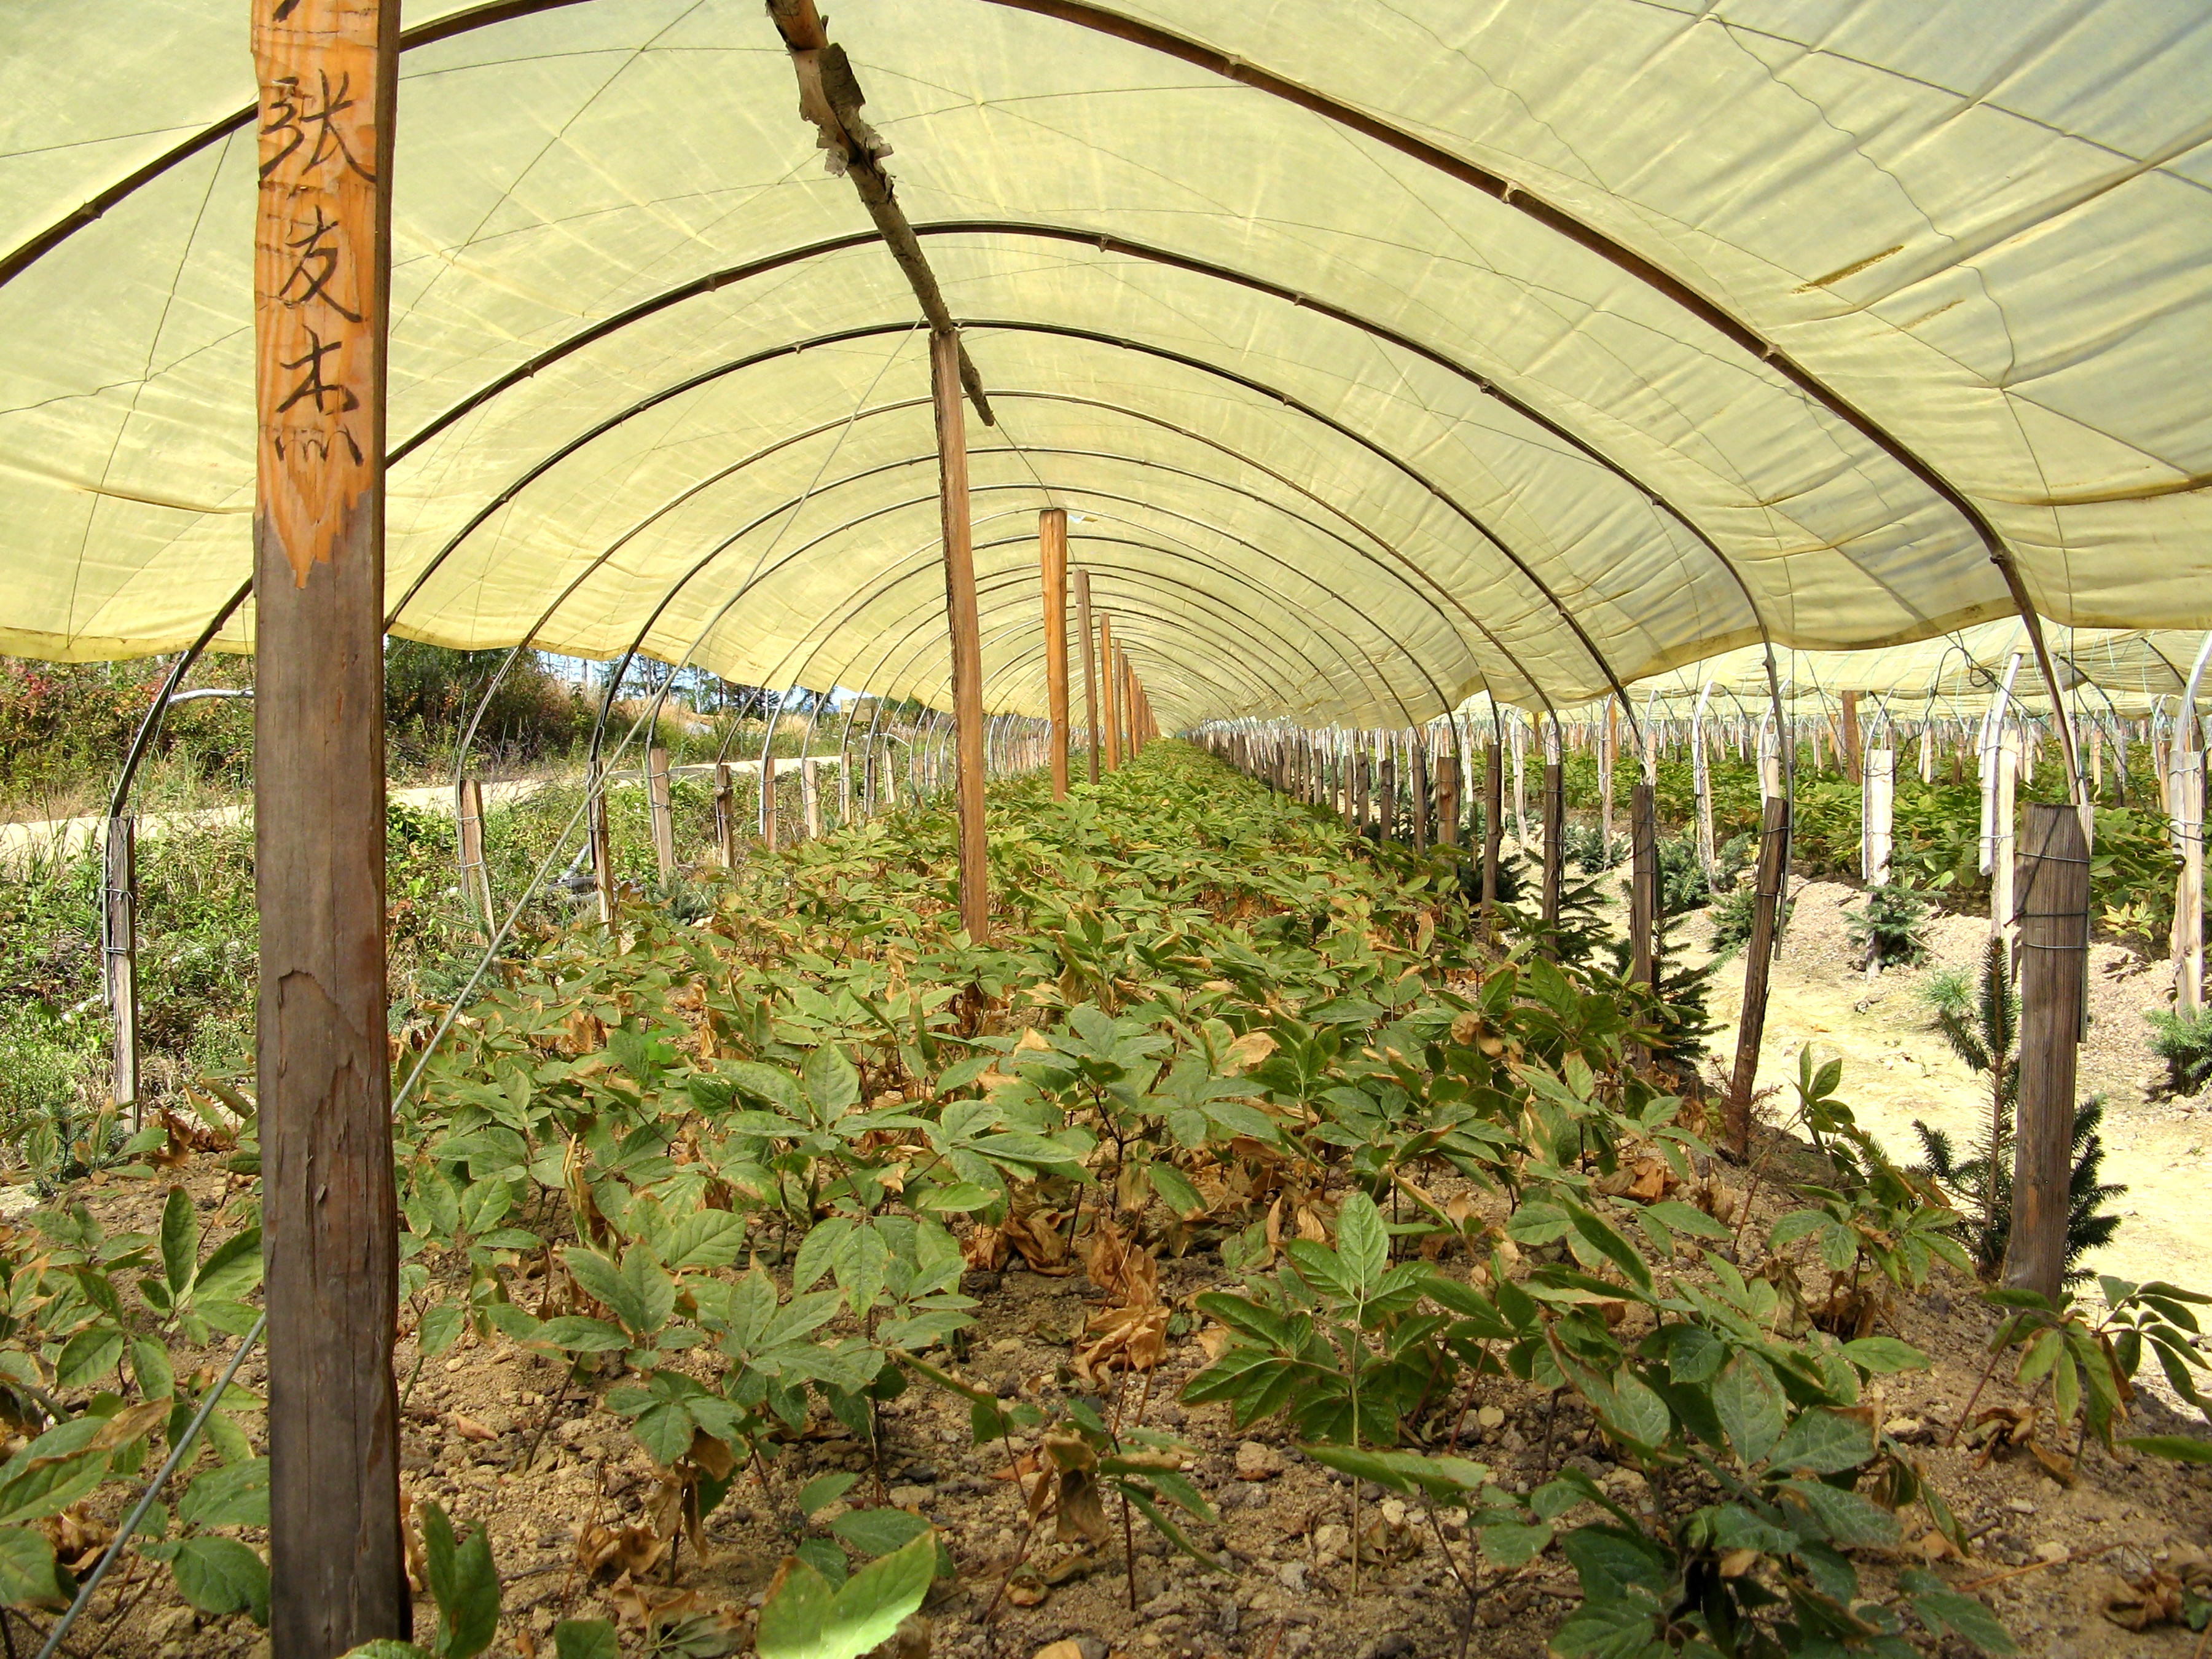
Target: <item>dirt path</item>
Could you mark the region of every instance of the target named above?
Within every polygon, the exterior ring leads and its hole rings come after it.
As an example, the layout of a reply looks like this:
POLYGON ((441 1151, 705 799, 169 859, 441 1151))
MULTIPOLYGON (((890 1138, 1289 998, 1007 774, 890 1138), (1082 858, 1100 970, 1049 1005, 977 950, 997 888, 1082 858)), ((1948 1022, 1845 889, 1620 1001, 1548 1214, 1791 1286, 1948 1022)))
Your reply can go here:
MULTIPOLYGON (((1888 971, 1871 982, 1850 963, 1845 908, 1856 902, 1856 890, 1837 882, 1814 882, 1802 887, 1778 960, 1758 1085, 1781 1088, 1768 1110, 1785 1119, 1795 1103, 1799 1050, 1808 1042, 1844 1059, 1842 1096, 1892 1156, 1909 1164, 1923 1161, 1914 1120, 1951 1132, 1954 1145, 1972 1139, 1984 1124, 1987 1087, 1947 1050, 1922 1011, 1918 992, 1935 971, 1948 965, 1975 969, 1986 934, 1984 922, 1970 916, 1940 916, 1928 928, 1932 958, 1921 969, 1888 971)), ((2081 1057, 2081 1095, 2105 1094, 2105 1179, 2129 1188, 2116 1206, 2125 1219, 2112 1244, 2088 1258, 2090 1268, 2136 1281, 2163 1277, 2192 1288, 2212 1285, 2212 1208, 2199 1208, 2212 1144, 2212 1097, 2151 1103, 2146 1091, 2165 1069, 2151 1051, 2146 1012, 2166 1005, 2167 981, 2161 968, 2114 945, 2097 944, 2090 954, 2091 1028, 2081 1057)), ((1715 1054, 1733 1059, 1743 975, 1740 959, 1723 967, 1714 981, 1712 1006, 1725 1021, 1711 1042, 1715 1054)))
MULTIPOLYGON (((28 856, 70 857, 96 840, 106 821, 102 815, 85 816, 0 824, 0 870, 15 866, 28 856)), ((216 827, 248 821, 250 802, 228 806, 175 812, 140 814, 137 834, 144 841, 175 827, 216 827)), ((578 781, 576 778, 540 777, 485 781, 483 790, 487 807, 521 800, 557 784, 578 781)), ((449 785, 433 785, 389 788, 388 800, 446 815, 453 811, 453 793, 449 785)), ((702 776, 714 773, 711 763, 672 766, 671 776, 702 776)), ((734 776, 757 774, 757 758, 727 763, 734 776)), ((642 781, 641 772, 616 772, 611 775, 617 787, 635 786, 642 781)), ((809 757, 818 766, 834 769, 840 761, 835 754, 809 757)), ((780 757, 779 767, 794 767, 796 761, 780 757)))

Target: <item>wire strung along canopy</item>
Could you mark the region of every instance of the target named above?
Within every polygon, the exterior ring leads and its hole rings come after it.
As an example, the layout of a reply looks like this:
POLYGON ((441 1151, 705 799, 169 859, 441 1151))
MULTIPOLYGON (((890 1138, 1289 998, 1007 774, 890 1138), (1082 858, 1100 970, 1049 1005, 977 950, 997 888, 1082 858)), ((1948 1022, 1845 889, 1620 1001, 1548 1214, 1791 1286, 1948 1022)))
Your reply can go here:
MULTIPOLYGON (((898 191, 997 417, 971 435, 986 678, 999 707, 1042 711, 1033 526, 1040 507, 1068 508, 1070 554, 1146 678, 1162 726, 1252 711, 1371 725, 1430 716, 1474 693, 1561 708, 1737 647, 1828 651, 1906 643, 2033 611, 2081 629, 2212 627, 2212 224, 2202 91, 2212 82, 2212 11, 2142 0, 2004 8, 1902 0, 1708 5, 1575 0, 1349 8, 1323 0, 842 0, 834 19, 898 191)), ((945 649, 889 650, 940 605, 927 350, 908 281, 797 115, 790 56, 757 0, 423 0, 406 10, 394 182, 388 611, 395 633, 459 647, 517 642, 597 659, 641 646, 739 680, 849 684, 942 701, 945 649)), ((240 0, 20 0, 0 25, 0 651, 77 659, 172 651, 194 639, 248 575, 253 486, 253 82, 240 0)), ((250 604, 216 643, 251 648, 250 604)))

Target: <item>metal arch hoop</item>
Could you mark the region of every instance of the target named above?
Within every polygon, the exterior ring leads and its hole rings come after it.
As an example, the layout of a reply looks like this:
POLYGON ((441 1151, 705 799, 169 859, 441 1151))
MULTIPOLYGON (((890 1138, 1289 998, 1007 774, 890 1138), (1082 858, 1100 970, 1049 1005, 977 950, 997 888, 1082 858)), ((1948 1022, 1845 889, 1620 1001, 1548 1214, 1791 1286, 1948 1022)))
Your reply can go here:
MULTIPOLYGON (((1449 493, 1375 441, 1320 411, 1263 383, 1162 347, 1073 327, 1011 319, 983 319, 966 326, 1079 339, 1155 357, 1231 382, 1291 410, 1340 435, 1413 481, 1475 530, 1540 592, 1577 636, 1610 684, 1621 690, 1617 675, 1566 607, 1515 554, 1449 493)), ((859 325, 746 355, 658 389, 562 443, 487 501, 450 540, 447 552, 528 485, 563 460, 629 419, 678 396, 746 368, 824 345, 911 331, 911 323, 859 325)), ((1510 662, 1548 710, 1553 707, 1552 697, 1457 596, 1401 550, 1389 550, 1460 611, 1510 662)), ((412 599, 428 568, 391 612, 393 618, 412 599)))
MULTIPOLYGON (((1548 696, 1512 651, 1471 611, 1381 533, 1336 504, 1261 461, 1215 439, 1133 407, 1070 394, 1032 390, 999 390, 993 396, 1001 401, 1024 399, 1100 408, 1150 424, 1207 447, 1264 474, 1345 523, 1388 555, 1401 569, 1397 570, 1342 537, 1335 538, 1363 560, 1393 577, 1443 620, 1438 602, 1404 572, 1413 570, 1449 599, 1468 622, 1500 653, 1528 689, 1549 708, 1548 696)), ((852 421, 897 412, 927 402, 925 398, 899 400, 828 422, 769 445, 691 484, 634 524, 592 561, 544 611, 521 643, 528 645, 566 603, 623 546, 667 514, 757 461, 852 421)), ((489 515, 487 509, 451 538, 423 568, 387 619, 387 628, 465 538, 489 515)), ((1262 495, 1210 478, 1206 481, 1285 513, 1288 509, 1262 495)), ((1115 459, 1200 477, 1142 457, 1131 456, 1115 459)), ((501 495, 503 501, 522 486, 520 482, 501 495)), ((1291 514, 1301 523, 1311 524, 1301 515, 1291 514)), ((1334 534, 1311 526, 1318 533, 1334 534)))

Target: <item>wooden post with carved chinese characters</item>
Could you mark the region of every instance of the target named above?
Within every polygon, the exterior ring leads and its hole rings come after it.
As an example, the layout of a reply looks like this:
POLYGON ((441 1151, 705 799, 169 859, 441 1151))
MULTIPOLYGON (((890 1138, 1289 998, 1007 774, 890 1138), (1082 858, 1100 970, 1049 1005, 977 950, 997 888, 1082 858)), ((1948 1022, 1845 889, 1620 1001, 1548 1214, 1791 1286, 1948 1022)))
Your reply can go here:
POLYGON ((957 337, 934 331, 931 338, 932 380, 939 462, 941 525, 956 739, 956 802, 958 827, 960 910, 963 925, 973 943, 986 944, 990 934, 985 820, 986 756, 979 612, 972 546, 968 459, 957 337))
POLYGON ((255 823, 260 960, 257 1035, 266 1279, 272 1651, 282 1659, 325 1659, 371 1639, 410 1635, 410 1609, 399 1516, 398 1401, 392 1370, 398 1261, 386 999, 383 638, 385 390, 390 264, 390 179, 399 19, 397 0, 252 0, 251 46, 257 76, 258 180, 253 266, 257 398, 255 823))
POLYGON ((1069 784, 1070 714, 1071 701, 1066 622, 1067 589, 1066 514, 1063 508, 1049 507, 1039 514, 1039 543, 1050 739, 1049 763, 1054 799, 1065 799, 1069 784))

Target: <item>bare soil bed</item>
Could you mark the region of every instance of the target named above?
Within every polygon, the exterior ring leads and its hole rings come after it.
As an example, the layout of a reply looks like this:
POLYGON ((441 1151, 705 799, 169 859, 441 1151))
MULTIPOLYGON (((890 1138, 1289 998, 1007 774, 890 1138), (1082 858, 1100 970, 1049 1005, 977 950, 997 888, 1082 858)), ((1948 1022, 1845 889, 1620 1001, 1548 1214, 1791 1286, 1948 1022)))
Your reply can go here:
MULTIPOLYGON (((1307 1459, 1271 1423, 1238 1431, 1222 1407, 1181 1407, 1180 1385, 1206 1362, 1204 1321, 1194 1318, 1152 1379, 1102 1407, 1181 1433, 1198 1451, 1191 1473, 1218 1514, 1196 1539, 1222 1565, 1212 1571, 1167 1551, 1137 1522, 1133 1566, 1118 1542, 1094 1552, 1045 1541, 1023 1553, 1025 1512, 1004 1444, 971 1447, 965 1403, 920 1386, 883 1407, 878 1454, 823 1417, 736 1489, 674 1563, 654 1548, 653 1512, 662 1494, 652 1464, 617 1419, 562 1393, 563 1367, 501 1340, 463 1344, 418 1369, 411 1343, 402 1342, 404 1495, 489 1528, 507 1606, 495 1654, 548 1654, 556 1619, 609 1617, 642 1654, 645 1619, 655 1608, 722 1613, 741 1634, 791 1541, 799 1486, 833 1469, 860 1474, 854 1497, 911 1507, 941 1526, 958 1568, 897 1644, 897 1654, 1103 1659, 1487 1655, 1533 1659, 1580 1595, 1556 1548, 1517 1571, 1480 1571, 1473 1604, 1443 1552, 1471 1571, 1469 1544, 1370 1486, 1360 1496, 1361 1583, 1352 1592, 1352 1483, 1307 1459)), ((1892 1377, 1871 1396, 1878 1417, 1918 1454, 1974 1540, 1972 1559, 1946 1569, 1994 1608, 2031 1655, 2180 1654, 2197 1637, 2172 1624, 2136 1634, 2104 1615, 2128 1580, 2183 1574, 2212 1552, 2212 1474, 2089 1448, 2069 1489, 2023 1450, 1983 1457, 1946 1439, 1975 1386, 1994 1316, 1966 1284, 1945 1273, 1933 1294, 1893 1309, 1887 1328, 1932 1356, 1933 1370, 1892 1377)), ((1059 1278, 1012 1267, 968 1279, 983 1304, 959 1372, 1009 1398, 1051 1399, 1082 1391, 1069 1366, 1072 1338, 1103 1297, 1079 1272, 1059 1278)), ((1580 1468, 1638 1508, 1670 1502, 1672 1477, 1620 1464, 1578 1402, 1485 1378, 1463 1415, 1464 1449, 1510 1489, 1528 1491, 1565 1464, 1580 1468)), ((143 1572, 97 1607, 77 1651, 191 1659, 266 1652, 265 1638, 242 1618, 204 1620, 175 1601, 166 1577, 143 1572)), ((1808 1148, 1778 1137, 1745 1238, 1746 1251, 1790 1202, 1776 1184, 1820 1173, 1808 1148)), ((133 1182, 84 1194, 112 1229, 155 1224, 162 1189, 133 1182)), ((1206 1254, 1162 1263, 1161 1292, 1177 1306, 1223 1280, 1218 1259, 1206 1254)), ((2143 1399, 2125 1431, 2202 1431, 2154 1399, 2143 1399)), ((219 1172, 184 1176, 204 1210, 215 1211, 229 1183, 219 1172)), ((1982 1406, 2013 1401, 2007 1366, 1983 1393, 1982 1406)), ((1863 1560, 1870 1593, 1911 1553, 1890 1565, 1863 1560)), ((261 1368, 250 1361, 240 1379, 258 1389, 261 1368)))

